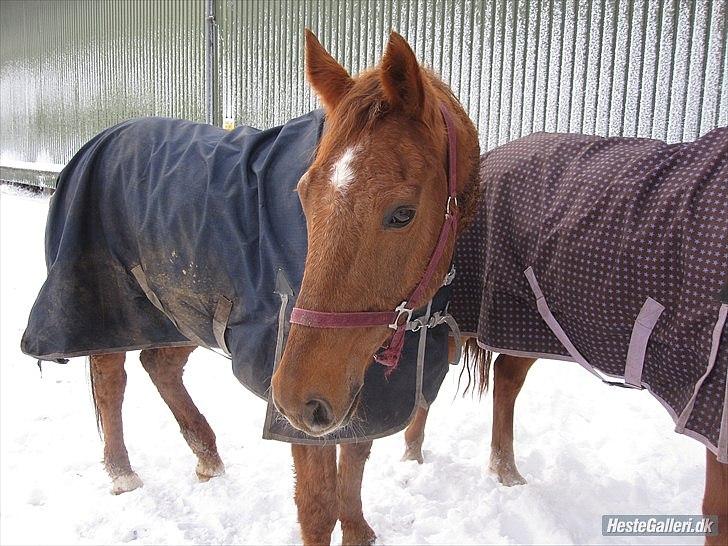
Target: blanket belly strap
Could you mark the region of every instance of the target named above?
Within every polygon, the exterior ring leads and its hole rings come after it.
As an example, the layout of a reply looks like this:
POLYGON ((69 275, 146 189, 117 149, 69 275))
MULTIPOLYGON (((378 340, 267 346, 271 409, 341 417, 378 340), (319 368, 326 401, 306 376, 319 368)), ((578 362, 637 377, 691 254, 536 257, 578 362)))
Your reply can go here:
POLYGON ((213 318, 213 323, 212 330, 219 348, 225 352, 225 354, 229 356, 231 354, 225 342, 225 332, 227 328, 228 321, 232 308, 232 302, 224 296, 220 295, 218 300, 213 318))
MULTIPOLYGON (((181 329, 177 320, 169 313, 165 309, 158 297, 151 288, 141 265, 137 265, 131 269, 131 272, 146 296, 153 305, 162 312, 165 316, 177 329, 180 333, 198 346, 213 350, 207 343, 188 328, 181 329)), ((225 303, 221 300, 227 300, 231 309, 232 303, 222 296, 215 314, 217 315, 219 310, 221 319, 225 311, 225 303)), ((223 344, 220 348, 226 352, 222 356, 227 357, 228 353, 224 342, 224 333, 227 323, 227 317, 226 315, 222 331, 223 344)), ((219 335, 215 332, 216 340, 219 335)), ((230 311, 228 310, 228 316, 230 311)))
POLYGON ((537 281, 532 266, 523 271, 533 292, 536 299, 537 307, 539 314, 570 355, 572 359, 598 378, 607 385, 628 388, 637 388, 641 389, 642 387, 636 387, 628 383, 620 381, 611 381, 604 378, 581 354, 571 341, 568 336, 550 310, 543 293, 537 281))
POLYGON ((175 320, 166 312, 161 302, 155 293, 151 290, 146 276, 140 264, 131 269, 132 274, 142 290, 151 303, 159 310, 179 329, 179 327, 175 320))
POLYGON ((641 380, 648 341, 653 330, 660 316, 664 310, 664 306, 652 298, 648 297, 642 307, 635 321, 631 335, 626 359, 625 376, 625 383, 641 389, 642 385, 641 380))

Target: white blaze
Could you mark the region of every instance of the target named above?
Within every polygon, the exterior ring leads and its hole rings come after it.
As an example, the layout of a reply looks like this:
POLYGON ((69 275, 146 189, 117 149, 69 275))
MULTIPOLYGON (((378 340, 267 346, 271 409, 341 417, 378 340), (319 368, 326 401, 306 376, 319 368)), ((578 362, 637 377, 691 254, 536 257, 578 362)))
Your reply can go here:
POLYGON ((331 184, 342 193, 352 181, 354 173, 351 165, 356 151, 354 147, 348 147, 345 151, 333 166, 331 176, 331 184))

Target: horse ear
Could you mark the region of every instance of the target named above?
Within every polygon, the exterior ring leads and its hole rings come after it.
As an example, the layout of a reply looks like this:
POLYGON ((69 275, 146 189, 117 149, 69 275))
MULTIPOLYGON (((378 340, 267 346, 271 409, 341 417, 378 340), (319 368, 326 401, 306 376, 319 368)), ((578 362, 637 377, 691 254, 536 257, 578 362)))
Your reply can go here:
POLYGON ((315 92, 321 100, 326 110, 333 110, 345 94, 349 91, 353 84, 353 80, 346 70, 325 50, 316 37, 309 29, 305 29, 305 58, 307 79, 315 92))
POLYGON ((420 66, 412 50, 404 38, 396 32, 392 31, 381 64, 381 81, 387 102, 395 109, 400 109, 414 117, 421 117, 425 98, 423 76, 420 66))

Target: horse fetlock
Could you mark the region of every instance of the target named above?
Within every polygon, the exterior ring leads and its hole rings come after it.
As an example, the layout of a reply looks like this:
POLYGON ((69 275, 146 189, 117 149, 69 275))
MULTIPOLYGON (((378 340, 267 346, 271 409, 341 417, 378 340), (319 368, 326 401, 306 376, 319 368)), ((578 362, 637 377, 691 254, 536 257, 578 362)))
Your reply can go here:
POLYGON ((376 534, 362 517, 360 520, 351 522, 349 521, 341 521, 342 533, 342 546, 357 546, 364 545, 366 546, 374 544, 376 540, 376 534))
POLYGON ((417 461, 418 464, 423 464, 424 460, 421 448, 423 442, 415 442, 407 443, 405 452, 402 457, 401 461, 417 461))
POLYGON ((523 485, 528 483, 519 472, 516 466, 513 453, 507 453, 497 450, 493 450, 490 457, 489 470, 496 475, 498 480, 501 484, 506 486, 523 485))
POLYGON ((108 446, 106 446, 104 452, 104 466, 107 472, 112 479, 118 476, 121 476, 133 473, 126 449, 122 447, 121 449, 117 448, 112 449, 108 446))
POLYGON ((129 472, 121 475, 112 476, 112 483, 111 494, 118 495, 123 493, 132 491, 143 486, 143 482, 133 470, 129 472))
POLYGON ((217 453, 210 456, 200 457, 196 469, 196 473, 200 481, 205 482, 214 477, 220 476, 225 474, 225 468, 224 464, 217 453))
POLYGON ((222 467, 222 462, 218 454, 215 435, 203 417, 194 427, 182 426, 180 428, 182 435, 193 452, 201 462, 206 461, 215 466, 215 463, 222 467))

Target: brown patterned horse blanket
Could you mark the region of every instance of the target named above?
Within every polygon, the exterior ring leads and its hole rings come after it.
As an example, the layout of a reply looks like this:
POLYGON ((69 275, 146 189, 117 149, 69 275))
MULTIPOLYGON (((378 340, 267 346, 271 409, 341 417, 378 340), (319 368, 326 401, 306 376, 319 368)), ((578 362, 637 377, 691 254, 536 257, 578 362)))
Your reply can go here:
POLYGON ((676 431, 700 440, 724 462, 728 462, 728 335, 725 328, 728 309, 728 128, 718 128, 692 143, 668 144, 652 139, 537 133, 489 151, 480 161, 484 194, 476 221, 458 243, 452 312, 464 331, 476 334, 481 345, 498 352, 576 361, 591 371, 621 378, 626 386, 648 389, 664 406, 676 422, 676 431))

